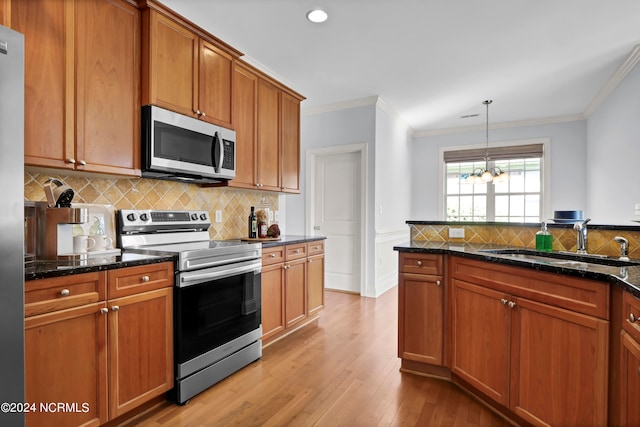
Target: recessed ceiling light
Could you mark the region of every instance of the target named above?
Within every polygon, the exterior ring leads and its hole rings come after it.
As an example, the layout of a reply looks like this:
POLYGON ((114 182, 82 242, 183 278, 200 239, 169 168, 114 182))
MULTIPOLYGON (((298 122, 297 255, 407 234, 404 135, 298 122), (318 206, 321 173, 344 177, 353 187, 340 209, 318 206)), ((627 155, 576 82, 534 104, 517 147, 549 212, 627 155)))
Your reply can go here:
POLYGON ((306 15, 308 20, 314 23, 321 23, 326 21, 328 17, 328 15, 324 10, 318 9, 314 9, 310 11, 306 15))

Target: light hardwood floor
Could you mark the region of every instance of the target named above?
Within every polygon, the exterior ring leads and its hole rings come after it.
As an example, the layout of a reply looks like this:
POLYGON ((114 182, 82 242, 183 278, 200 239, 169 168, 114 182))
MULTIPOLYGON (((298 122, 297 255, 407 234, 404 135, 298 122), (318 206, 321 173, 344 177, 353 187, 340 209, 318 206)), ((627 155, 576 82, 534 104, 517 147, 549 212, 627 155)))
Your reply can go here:
POLYGON ((128 425, 155 426, 314 426, 506 426, 510 425, 449 382, 399 372, 400 361, 397 357, 397 287, 376 299, 326 291, 324 310, 319 321, 265 348, 261 359, 190 400, 184 407, 166 403, 128 425))

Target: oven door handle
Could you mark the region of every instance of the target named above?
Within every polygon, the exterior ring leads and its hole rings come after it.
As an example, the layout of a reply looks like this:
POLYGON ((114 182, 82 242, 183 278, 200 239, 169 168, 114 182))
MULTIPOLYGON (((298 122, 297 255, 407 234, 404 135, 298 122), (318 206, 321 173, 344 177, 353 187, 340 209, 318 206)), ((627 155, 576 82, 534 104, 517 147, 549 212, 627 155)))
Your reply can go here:
POLYGON ((252 272, 261 272, 261 261, 256 262, 254 259, 253 261, 239 263, 231 268, 227 265, 191 272, 185 272, 180 274, 179 287, 185 287, 195 285, 201 283, 252 272))

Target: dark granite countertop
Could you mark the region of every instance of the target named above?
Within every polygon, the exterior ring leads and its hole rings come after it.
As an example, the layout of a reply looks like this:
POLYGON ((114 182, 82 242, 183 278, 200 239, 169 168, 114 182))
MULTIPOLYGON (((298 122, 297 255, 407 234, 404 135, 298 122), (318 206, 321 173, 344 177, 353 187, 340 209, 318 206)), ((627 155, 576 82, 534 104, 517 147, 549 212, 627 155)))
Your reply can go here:
POLYGON ((176 260, 173 255, 159 256, 146 255, 123 252, 121 255, 112 255, 92 257, 84 260, 64 261, 36 261, 25 265, 25 281, 77 274, 121 268, 170 261, 176 260))
POLYGON ((295 235, 282 235, 278 241, 266 241, 262 243, 263 248, 279 246, 292 244, 303 243, 313 241, 324 240, 327 238, 324 236, 317 236, 295 235))
MULTIPOLYGON (((526 250, 522 248, 491 244, 482 244, 420 241, 414 241, 394 246, 394 250, 401 252, 446 254, 471 258, 485 261, 505 264, 561 274, 603 281, 613 284, 632 294, 640 299, 640 259, 637 266, 611 266, 588 262, 581 262, 562 264, 547 262, 543 259, 532 259, 516 258, 507 254, 499 254, 480 251, 505 249, 526 250)), ((556 258, 562 258, 563 254, 559 252, 553 252, 552 255, 556 258)))

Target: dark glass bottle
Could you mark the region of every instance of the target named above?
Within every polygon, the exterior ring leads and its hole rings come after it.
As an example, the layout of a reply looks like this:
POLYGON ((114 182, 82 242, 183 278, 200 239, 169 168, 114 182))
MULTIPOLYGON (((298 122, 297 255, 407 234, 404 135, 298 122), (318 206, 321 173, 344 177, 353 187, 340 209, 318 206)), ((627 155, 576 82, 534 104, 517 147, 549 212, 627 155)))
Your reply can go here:
POLYGON ((255 212, 255 207, 253 206, 252 205, 250 214, 248 218, 248 237, 251 238, 257 238, 257 218, 255 212))

